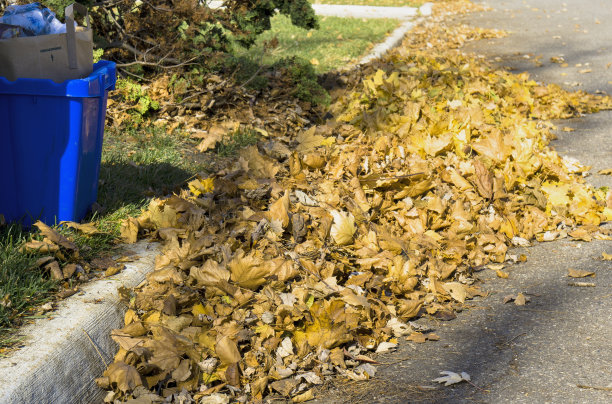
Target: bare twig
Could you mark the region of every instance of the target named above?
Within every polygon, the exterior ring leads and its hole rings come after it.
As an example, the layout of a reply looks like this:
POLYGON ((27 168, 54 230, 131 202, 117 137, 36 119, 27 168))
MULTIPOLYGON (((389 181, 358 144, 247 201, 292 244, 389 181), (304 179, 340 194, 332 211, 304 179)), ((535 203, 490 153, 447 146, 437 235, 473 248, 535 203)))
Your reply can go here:
POLYGON ((190 65, 194 64, 193 61, 197 59, 197 56, 186 61, 177 64, 171 65, 165 65, 161 64, 161 60, 157 62, 136 61, 128 63, 119 63, 115 65, 118 67, 126 67, 136 65, 149 66, 158 67, 164 69, 170 69, 190 65))
POLYGON ((83 333, 85 334, 96 351, 97 352, 105 367, 108 367, 108 364, 102 355, 98 347, 97 346, 86 331, 82 328, 83 333))

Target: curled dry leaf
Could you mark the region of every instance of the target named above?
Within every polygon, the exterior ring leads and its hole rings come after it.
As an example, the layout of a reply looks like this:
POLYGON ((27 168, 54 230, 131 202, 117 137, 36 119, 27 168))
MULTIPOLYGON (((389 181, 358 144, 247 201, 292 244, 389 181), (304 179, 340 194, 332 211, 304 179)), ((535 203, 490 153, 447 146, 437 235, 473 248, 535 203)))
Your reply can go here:
POLYGON ((69 240, 47 225, 40 221, 33 224, 39 229, 41 234, 47 239, 51 242, 58 245, 63 248, 69 251, 73 252, 78 250, 77 246, 73 242, 69 240))
POLYGON ((117 389, 122 392, 126 392, 133 391, 136 387, 144 385, 140 375, 136 368, 123 362, 114 362, 108 367, 104 373, 104 376, 108 378, 108 381, 111 386, 116 386, 117 389))

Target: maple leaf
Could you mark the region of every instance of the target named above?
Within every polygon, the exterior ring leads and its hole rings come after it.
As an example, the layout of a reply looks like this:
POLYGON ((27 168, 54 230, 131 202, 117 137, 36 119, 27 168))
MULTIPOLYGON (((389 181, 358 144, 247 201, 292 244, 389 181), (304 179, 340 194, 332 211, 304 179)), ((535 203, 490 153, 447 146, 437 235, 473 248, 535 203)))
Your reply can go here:
POLYGON ((235 282, 240 286, 244 288, 254 290, 266 282, 265 277, 270 275, 269 271, 263 264, 261 260, 252 255, 245 256, 243 252, 239 251, 231 261, 228 266, 231 273, 231 280, 235 282))
POLYGON ((470 375, 465 372, 461 372, 460 374, 450 371, 441 371, 440 374, 444 375, 433 380, 434 382, 443 383, 447 386, 465 381, 471 381, 470 375))

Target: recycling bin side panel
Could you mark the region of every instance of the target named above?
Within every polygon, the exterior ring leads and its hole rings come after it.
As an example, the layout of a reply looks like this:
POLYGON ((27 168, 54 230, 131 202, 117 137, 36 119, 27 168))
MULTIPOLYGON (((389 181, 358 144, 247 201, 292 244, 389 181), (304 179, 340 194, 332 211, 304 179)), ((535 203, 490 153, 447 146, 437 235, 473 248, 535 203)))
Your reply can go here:
POLYGON ((0 173, 0 183, 6 197, 0 198, 0 211, 8 221, 22 221, 26 226, 39 219, 52 224, 57 219, 60 205, 60 195, 61 171, 60 162, 69 144, 70 134, 68 128, 70 120, 69 100, 56 97, 25 95, 0 95, 1 122, 9 124, 2 128, 0 139, 2 147, 1 157, 8 169, 0 173))
POLYGON ((60 206, 65 206, 65 210, 60 209, 60 217, 68 217, 81 218, 86 215, 97 198, 98 181, 100 169, 107 98, 107 91, 103 96, 96 98, 86 98, 80 99, 80 106, 82 110, 78 116, 82 117, 79 123, 78 132, 71 132, 71 137, 74 137, 74 143, 77 147, 68 149, 67 153, 75 153, 75 156, 63 156, 67 164, 78 160, 78 167, 66 167, 65 172, 70 176, 74 174, 75 181, 73 185, 68 185, 65 191, 60 194, 65 203, 60 200, 60 206))

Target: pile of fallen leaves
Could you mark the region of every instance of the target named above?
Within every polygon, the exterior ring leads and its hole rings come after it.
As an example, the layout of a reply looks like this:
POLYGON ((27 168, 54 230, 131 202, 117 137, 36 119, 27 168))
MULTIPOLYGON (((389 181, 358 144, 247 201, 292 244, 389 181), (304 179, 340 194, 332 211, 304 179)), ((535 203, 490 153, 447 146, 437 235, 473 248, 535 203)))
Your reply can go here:
POLYGON ((111 334, 120 349, 98 384, 109 391, 106 402, 136 398, 141 402, 174 401, 208 403, 255 400, 274 393, 299 402, 313 398, 313 387, 336 374, 360 381, 372 377, 376 370, 366 353, 393 349, 401 336, 420 342, 437 336, 421 333, 409 320, 426 315, 448 321, 467 299, 483 294, 472 277, 472 271, 490 266, 498 270, 521 259, 507 252, 510 246, 571 236, 577 239, 609 238, 598 225, 612 218, 612 193, 586 185, 583 176, 589 169, 561 157, 548 146, 552 118, 564 118, 612 106, 610 98, 567 92, 556 86, 538 84, 527 77, 493 69, 485 63, 454 50, 457 38, 477 38, 492 32, 431 25, 419 27, 400 48, 367 69, 359 84, 333 105, 334 121, 272 138, 241 151, 237 158, 212 177, 196 179, 181 194, 153 202, 145 213, 124 223, 121 233, 132 242, 139 236, 157 237, 166 243, 146 284, 124 295, 130 300, 124 327, 111 334))
POLYGON ((264 74, 269 83, 264 88, 255 90, 247 87, 230 72, 225 71, 204 74, 197 80, 192 80, 187 76, 174 83, 170 74, 161 74, 151 78, 149 83, 141 86, 142 96, 134 95, 133 86, 128 86, 118 89, 109 100, 108 116, 110 124, 118 128, 134 125, 140 120, 143 124, 164 127, 169 131, 179 128, 187 133, 191 139, 200 143, 197 147, 198 152, 204 152, 210 149, 228 133, 236 127, 242 125, 257 129, 263 133, 278 135, 284 135, 321 121, 324 114, 323 106, 300 100, 295 96, 295 86, 289 74, 282 69, 270 69, 264 74), (155 110, 149 106, 155 104, 155 110))

